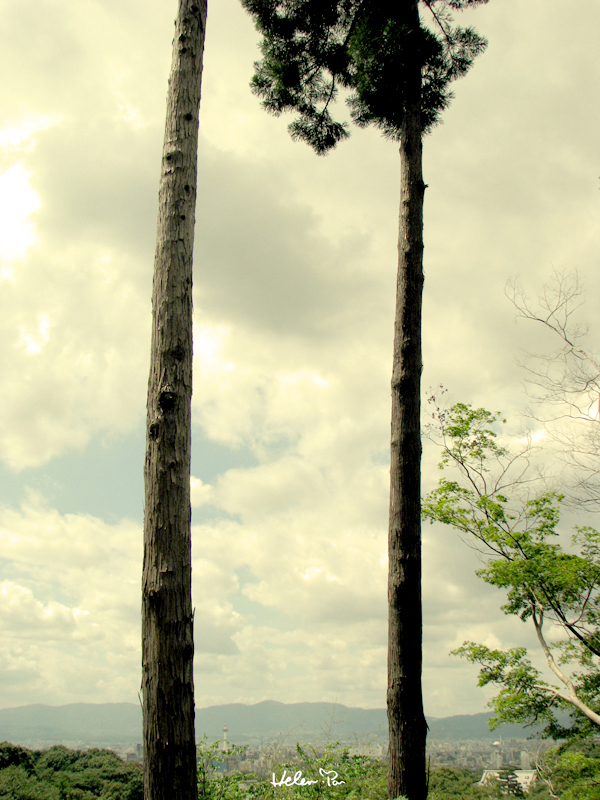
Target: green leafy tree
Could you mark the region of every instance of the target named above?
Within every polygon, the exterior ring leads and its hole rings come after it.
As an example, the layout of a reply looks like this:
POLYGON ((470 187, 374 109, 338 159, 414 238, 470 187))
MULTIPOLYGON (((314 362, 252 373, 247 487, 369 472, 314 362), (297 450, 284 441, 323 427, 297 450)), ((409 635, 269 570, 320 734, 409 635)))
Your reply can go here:
POLYGON ((197 764, 198 796, 199 800, 235 800, 244 794, 239 784, 249 777, 237 771, 229 772, 221 772, 215 765, 226 765, 228 760, 242 754, 245 748, 240 746, 230 746, 227 751, 222 751, 220 740, 209 745, 204 734, 197 746, 197 764))
POLYGON ((422 654, 420 499, 420 429, 421 319, 423 280, 423 205, 425 186, 422 173, 422 138, 437 122, 451 98, 450 83, 465 74, 486 43, 471 27, 454 26, 452 12, 488 2, 484 0, 412 0, 388 4, 366 0, 242 0, 262 36, 262 60, 256 64, 252 87, 270 113, 292 112, 296 115, 289 127, 292 138, 307 142, 318 154, 324 154, 349 135, 348 122, 334 119, 331 110, 340 88, 346 91, 351 119, 359 126, 376 125, 387 138, 400 142, 401 196, 398 247, 399 252, 392 376, 392 401, 388 594, 389 612, 388 661, 389 773, 389 797, 405 794, 412 800, 423 800, 426 795, 425 741, 426 729, 421 690, 422 654))
POLYGON ((143 776, 141 768, 129 773, 129 777, 126 783, 114 781, 107 784, 104 788, 101 796, 102 800, 144 800, 143 795, 143 776))
POLYGON ((331 742, 321 749, 307 744, 296 744, 296 757, 280 760, 274 757, 272 770, 266 779, 252 786, 250 792, 251 797, 263 800, 291 800, 295 798, 308 798, 315 800, 387 800, 387 765, 381 761, 362 756, 351 756, 348 749, 337 742, 331 742), (302 773, 298 780, 305 780, 306 784, 284 785, 274 785, 273 780, 280 783, 284 775, 292 781, 298 772, 302 773))
POLYGON ((566 743, 557 748, 552 748, 545 753, 538 766, 538 771, 541 777, 540 783, 546 784, 551 800, 600 800, 600 748, 589 740, 566 743))
POLYGON ((23 767, 28 774, 32 774, 35 770, 36 753, 26 748, 15 745, 8 742, 2 742, 0 745, 0 770, 12 765, 23 767))
POLYGON ((431 770, 429 781, 429 787, 428 800, 480 800, 491 797, 488 788, 477 785, 482 773, 476 774, 466 769, 443 767, 431 770))
POLYGON ((530 467, 531 445, 516 453, 498 443, 496 429, 501 415, 459 403, 444 412, 433 398, 434 434, 442 448, 441 471, 452 473, 452 478, 443 477, 423 503, 423 518, 449 525, 473 538, 491 555, 486 565, 476 573, 488 583, 508 592, 503 611, 531 623, 555 681, 549 684, 527 656, 526 648, 519 647, 504 651, 467 641, 454 652, 480 665, 479 686, 494 684, 502 688, 490 704, 495 712, 492 727, 502 722, 545 723, 544 736, 558 738, 597 734, 600 723, 599 691, 600 687, 600 533, 589 527, 576 527, 572 539, 573 552, 565 550, 557 537, 561 495, 551 492, 536 494, 537 483, 530 467), (561 627, 564 636, 549 644, 543 627, 548 623, 561 627), (569 708, 572 723, 568 728, 555 721, 554 708, 569 708))
POLYGON ((349 775, 347 800, 387 800, 387 781, 388 767, 382 760, 355 757, 353 773, 349 775))
POLYGON ((61 800, 59 792, 56 786, 49 782, 40 780, 34 775, 29 774, 24 766, 11 765, 0 770, 0 799, 5 800, 61 800))
POLYGON ((526 796, 527 796, 528 800, 558 800, 545 781, 538 774, 534 782, 530 786, 526 796))
POLYGON ((99 797, 105 800, 143 800, 143 791, 142 770, 140 764, 125 764, 113 751, 94 748, 86 751, 70 750, 63 746, 55 746, 39 754, 34 768, 39 779, 56 787, 59 794, 59 800, 92 800, 99 797))
POLYGON ((62 745, 55 745, 42 753, 39 758, 36 764, 37 770, 43 773, 49 773, 62 771, 70 769, 78 760, 82 756, 82 751, 73 750, 69 749, 62 745))
MULTIPOLYGON (((307 795, 315 800, 325 800, 325 798, 335 798, 360 797, 366 788, 364 779, 371 766, 369 759, 359 756, 350 756, 348 749, 336 741, 328 743, 323 749, 310 745, 296 744, 297 759, 287 765, 288 774, 300 768, 304 776, 317 782, 305 787, 293 787, 294 795, 307 795)), ((370 788, 375 791, 385 789, 377 780, 377 776, 373 775, 370 788)), ((381 770, 377 775, 381 776, 381 770)))
POLYGON ((61 745, 54 746, 46 751, 33 751, 3 742, 0 746, 0 800, 15 800, 97 800, 143 800, 142 770, 140 764, 125 764, 113 751, 94 749, 85 751, 71 750, 61 745))

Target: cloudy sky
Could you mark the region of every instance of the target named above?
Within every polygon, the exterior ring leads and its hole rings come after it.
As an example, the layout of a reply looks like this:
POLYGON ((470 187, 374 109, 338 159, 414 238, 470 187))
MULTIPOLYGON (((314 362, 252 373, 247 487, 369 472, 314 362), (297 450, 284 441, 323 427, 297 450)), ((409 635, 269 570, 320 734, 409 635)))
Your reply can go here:
MULTIPOLYGON (((237 0, 212 0, 209 7, 202 100, 195 270, 195 339, 192 472, 196 703, 334 701, 353 706, 385 706, 389 392, 396 257, 398 190, 398 147, 372 130, 360 130, 325 159, 289 139, 285 120, 267 116, 248 88, 258 38, 237 0)), ((140 683, 140 608, 145 410, 150 340, 150 301, 160 156, 176 0, 0 0, 0 357, 3 377, 0 398, 0 708, 35 703, 136 701, 140 683)), ((506 436, 517 435, 525 396, 517 360, 523 347, 551 350, 552 340, 516 318, 503 288, 516 275, 534 296, 557 268, 577 268, 587 291, 582 317, 592 322, 600 290, 598 59, 600 8, 595 0, 577 0, 568 10, 560 0, 495 0, 469 15, 490 46, 455 89, 456 99, 425 144, 426 217, 423 389, 443 383, 452 399, 505 411, 509 420, 506 436)), ((502 595, 475 578, 476 558, 451 530, 424 526, 424 689, 427 714, 437 717, 484 710, 487 696, 476 688, 476 670, 447 654, 467 638, 505 647, 534 642, 525 626, 499 612, 502 595)), ((430 490, 437 479, 435 450, 425 445, 424 484, 430 490)))

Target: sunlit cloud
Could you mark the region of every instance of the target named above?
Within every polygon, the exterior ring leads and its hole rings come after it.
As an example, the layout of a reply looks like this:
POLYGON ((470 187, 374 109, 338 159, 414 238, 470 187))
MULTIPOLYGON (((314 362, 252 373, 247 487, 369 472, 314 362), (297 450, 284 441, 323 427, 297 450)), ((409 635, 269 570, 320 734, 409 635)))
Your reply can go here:
POLYGON ((215 378, 225 372, 229 372, 235 369, 234 363, 224 358, 223 353, 226 344, 231 332, 229 328, 223 326, 199 325, 194 327, 194 354, 204 378, 215 378))
POLYGON ((42 314, 39 318, 39 323, 36 331, 32 333, 27 331, 25 326, 20 326, 20 338, 18 344, 20 346, 24 346, 29 355, 37 354, 41 352, 42 348, 49 340, 49 333, 50 321, 47 314, 42 314))
POLYGON ((12 123, 6 124, 0 129, 0 148, 9 151, 13 149, 28 150, 34 147, 36 133, 59 123, 65 118, 61 115, 55 114, 30 115, 12 123))
POLYGON ((15 276, 13 261, 24 257, 27 251, 38 241, 34 224, 29 217, 41 208, 41 199, 31 185, 31 173, 20 164, 16 164, 0 175, 0 277, 13 281, 15 276))

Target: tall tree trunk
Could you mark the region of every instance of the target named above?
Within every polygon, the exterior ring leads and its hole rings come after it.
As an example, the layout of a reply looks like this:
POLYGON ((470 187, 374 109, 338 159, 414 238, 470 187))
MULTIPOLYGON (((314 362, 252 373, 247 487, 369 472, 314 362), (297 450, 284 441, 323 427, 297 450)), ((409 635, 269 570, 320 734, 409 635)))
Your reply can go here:
MULTIPOLYGON (((421 541, 421 491, 420 382, 422 367, 421 342, 421 319, 423 280, 423 204, 425 187, 422 175, 422 130, 420 114, 421 72, 418 60, 414 58, 415 66, 405 65, 407 79, 410 83, 410 101, 405 109, 400 148, 401 176, 401 193, 399 223, 397 291, 392 381, 391 463, 390 478, 388 609, 388 679, 387 702, 389 729, 389 756, 388 797, 392 800, 403 795, 410 800, 424 800, 427 794, 425 745, 427 728, 423 708, 421 680, 422 674, 421 541)), ((407 10, 409 29, 415 33, 415 47, 418 41, 419 20, 417 0, 410 0, 407 10)))
POLYGON ((144 745, 144 800, 197 800, 196 756, 193 681, 193 615, 191 601, 191 518, 190 495, 192 361, 192 266, 196 195, 199 110, 207 0, 180 0, 175 28, 159 192, 159 207, 152 301, 153 319, 147 410, 147 431, 145 469, 144 558, 142 585, 142 678, 144 745))

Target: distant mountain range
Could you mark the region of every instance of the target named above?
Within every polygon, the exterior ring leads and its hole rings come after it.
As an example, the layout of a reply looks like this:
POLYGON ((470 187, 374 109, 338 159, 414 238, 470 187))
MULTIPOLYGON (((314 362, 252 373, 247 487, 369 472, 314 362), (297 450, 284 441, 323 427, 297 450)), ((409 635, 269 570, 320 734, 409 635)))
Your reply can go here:
MULTIPOLYGON (((196 710, 196 733, 198 740, 204 732, 209 742, 222 738, 224 725, 228 726, 228 740, 234 744, 257 743, 283 739, 289 743, 331 740, 359 742, 376 737, 379 741, 387 740, 387 718, 385 709, 350 708, 343 705, 330 703, 304 703, 286 704, 274 701, 264 701, 255 705, 237 704, 220 705, 196 710)), ((0 740, 17 744, 47 746, 54 743, 106 745, 129 744, 142 742, 142 717, 140 705, 127 703, 107 704, 79 704, 52 706, 38 704, 0 710, 0 740)), ((453 741, 469 739, 528 738, 532 730, 519 725, 504 725, 492 732, 488 728, 489 713, 428 719, 429 738, 441 741, 453 741)))

